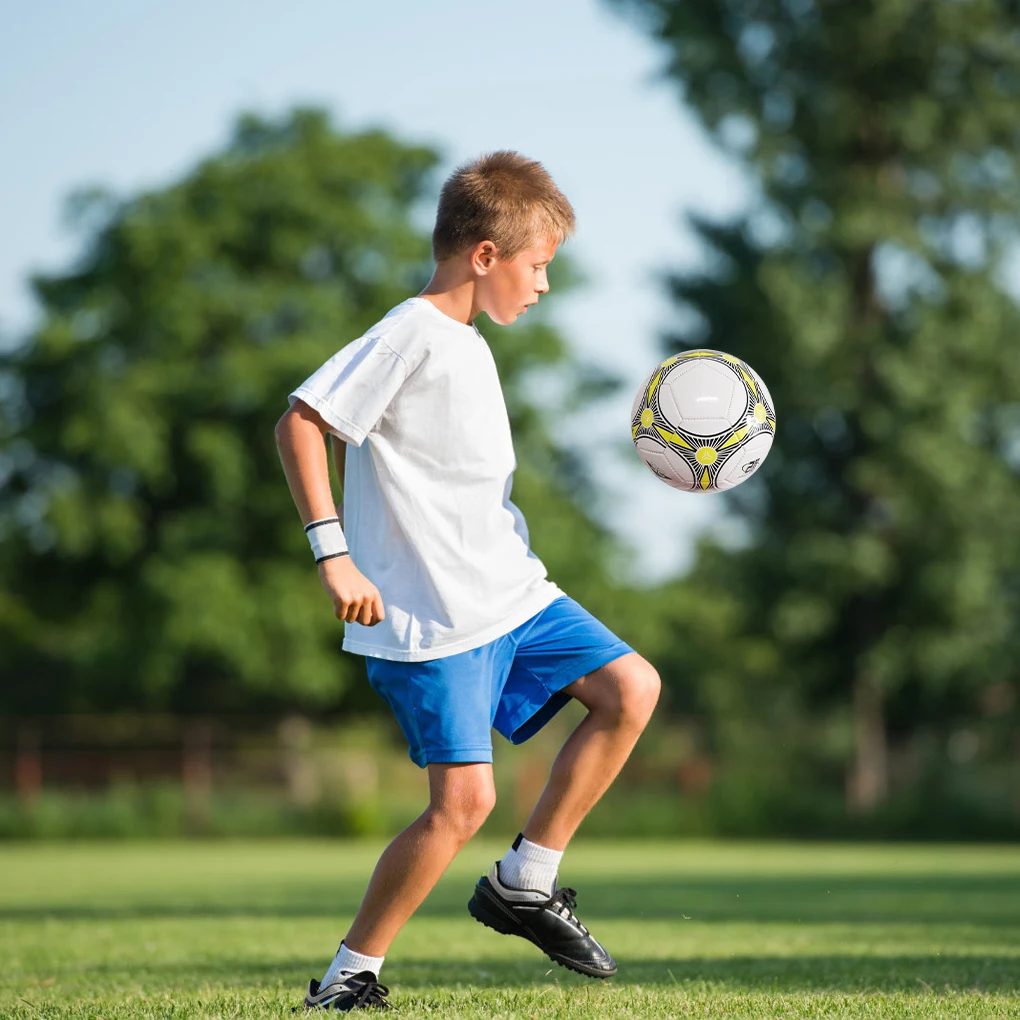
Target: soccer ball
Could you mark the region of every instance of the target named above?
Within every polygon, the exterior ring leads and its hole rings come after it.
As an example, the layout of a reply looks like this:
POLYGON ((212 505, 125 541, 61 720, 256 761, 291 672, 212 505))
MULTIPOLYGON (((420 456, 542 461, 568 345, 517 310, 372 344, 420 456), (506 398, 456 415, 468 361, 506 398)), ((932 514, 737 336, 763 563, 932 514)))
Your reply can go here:
POLYGON ((715 350, 692 350, 666 359, 652 371, 639 390, 632 408, 631 423, 632 437, 639 456, 654 474, 674 488, 707 494, 732 488, 754 474, 767 456, 775 435, 775 413, 773 401, 763 381, 751 367, 738 358, 715 350))

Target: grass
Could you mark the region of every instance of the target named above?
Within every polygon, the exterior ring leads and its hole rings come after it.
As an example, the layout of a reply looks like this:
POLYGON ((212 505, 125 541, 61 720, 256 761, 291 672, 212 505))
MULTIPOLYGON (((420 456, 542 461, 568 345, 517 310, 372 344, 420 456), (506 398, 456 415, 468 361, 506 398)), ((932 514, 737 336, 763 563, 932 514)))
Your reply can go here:
MULTIPOLYGON (((464 910, 473 882, 503 847, 479 842, 467 849, 390 950, 383 978, 402 1017, 1020 1017, 1020 849, 1009 847, 826 846, 798 844, 578 843, 566 856, 563 879, 580 890, 578 913, 619 959, 620 974, 609 982, 594 982, 556 967, 528 944, 480 928, 464 910)), ((290 1017, 310 976, 320 976, 359 900, 379 844, 315 842, 23 844, 0 848, 0 1017, 290 1017)))

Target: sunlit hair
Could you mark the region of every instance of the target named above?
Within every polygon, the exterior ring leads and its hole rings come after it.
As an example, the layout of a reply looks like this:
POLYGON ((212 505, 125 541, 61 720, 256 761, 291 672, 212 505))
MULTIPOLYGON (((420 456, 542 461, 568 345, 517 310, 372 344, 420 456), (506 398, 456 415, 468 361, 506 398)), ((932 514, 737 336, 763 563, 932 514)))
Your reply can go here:
POLYGON ((560 244, 573 232, 576 223, 573 208, 542 165, 513 151, 502 150, 487 154, 460 167, 446 180, 441 192, 432 242, 434 260, 439 262, 456 255, 484 240, 489 240, 496 246, 500 260, 510 260, 530 246, 548 239, 560 244))

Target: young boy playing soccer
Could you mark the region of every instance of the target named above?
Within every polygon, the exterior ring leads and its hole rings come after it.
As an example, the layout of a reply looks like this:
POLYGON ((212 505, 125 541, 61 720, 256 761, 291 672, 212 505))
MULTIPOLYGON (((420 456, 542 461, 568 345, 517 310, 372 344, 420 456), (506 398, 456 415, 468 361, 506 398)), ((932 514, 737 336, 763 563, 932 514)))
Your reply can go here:
POLYGON ((342 1010, 388 1006, 378 973, 391 942, 494 806, 491 728, 517 744, 527 740, 573 697, 589 710, 556 757, 549 780, 522 832, 502 859, 478 882, 467 908, 477 920, 501 933, 522 936, 563 966, 595 978, 615 975, 616 962, 576 918, 574 890, 556 887, 560 859, 575 830, 621 769, 652 713, 660 688, 655 669, 551 582, 529 546, 525 521, 510 499, 515 453, 494 359, 472 321, 484 310, 493 321, 507 326, 548 291, 547 266, 574 225, 574 211, 541 165, 512 152, 496 152, 459 168, 443 186, 432 240, 436 271, 423 293, 400 304, 359 339, 347 345, 291 394, 291 405, 276 427, 277 440, 288 483, 312 546, 321 581, 346 629, 343 648, 366 656, 369 681, 392 709, 407 739, 412 760, 429 771, 430 803, 422 815, 394 839, 379 860, 359 911, 321 981, 311 980, 304 1005, 342 1010), (326 437, 332 434, 344 481, 343 507, 334 507, 327 468, 326 437))

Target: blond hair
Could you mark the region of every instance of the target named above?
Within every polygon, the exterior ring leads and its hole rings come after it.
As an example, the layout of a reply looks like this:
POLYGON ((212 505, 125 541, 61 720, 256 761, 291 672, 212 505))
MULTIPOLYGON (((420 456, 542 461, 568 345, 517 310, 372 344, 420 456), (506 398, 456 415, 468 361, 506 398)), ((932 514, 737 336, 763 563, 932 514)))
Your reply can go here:
POLYGON ((500 260, 510 260, 533 244, 548 239, 560 244, 574 231, 575 219, 573 208, 542 165, 513 151, 502 150, 486 154, 456 169, 442 187, 432 241, 433 256, 437 263, 456 255, 484 240, 489 240, 496 246, 500 260))

